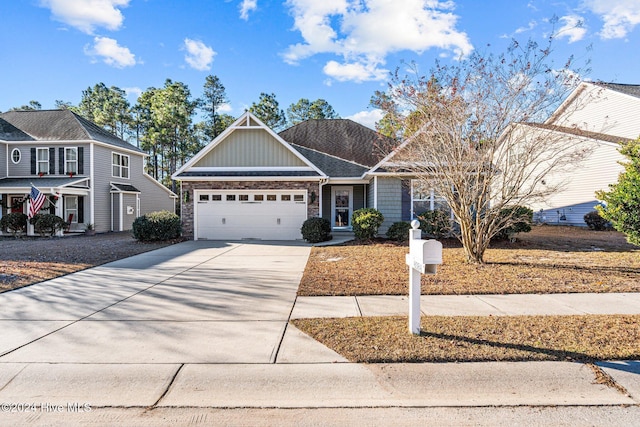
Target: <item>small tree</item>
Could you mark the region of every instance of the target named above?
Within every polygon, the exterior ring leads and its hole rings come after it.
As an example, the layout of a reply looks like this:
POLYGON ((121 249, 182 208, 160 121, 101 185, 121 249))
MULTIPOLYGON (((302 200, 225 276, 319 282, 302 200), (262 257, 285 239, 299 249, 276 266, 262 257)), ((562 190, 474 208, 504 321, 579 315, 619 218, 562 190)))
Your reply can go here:
MULTIPOLYGON (((484 54, 477 51, 450 66, 437 63, 429 75, 423 76, 414 65, 412 76, 403 77, 396 75, 386 96, 377 95, 381 107, 385 108, 385 119, 391 134, 395 133, 399 123, 406 140, 397 149, 389 166, 405 173, 412 173, 422 187, 431 189, 448 203, 457 222, 456 235, 461 242, 468 262, 481 263, 492 238, 519 219, 502 213, 505 207, 517 205, 531 205, 544 199, 561 188, 563 183, 551 184, 544 181, 553 172, 573 169, 591 150, 584 141, 566 139, 551 126, 540 125, 579 82, 570 60, 562 67, 554 67, 550 58, 552 37, 546 47, 531 41, 523 46, 514 41, 506 53, 500 55, 484 54)), ((584 102, 580 100, 566 108, 577 108, 584 102)))
POLYGON ((640 139, 623 144, 619 151, 628 158, 627 162, 621 163, 625 169, 620 175, 616 184, 609 185, 609 192, 598 191, 595 196, 604 202, 606 206, 596 206, 597 210, 603 218, 611 222, 615 229, 625 234, 629 243, 640 246, 640 139))

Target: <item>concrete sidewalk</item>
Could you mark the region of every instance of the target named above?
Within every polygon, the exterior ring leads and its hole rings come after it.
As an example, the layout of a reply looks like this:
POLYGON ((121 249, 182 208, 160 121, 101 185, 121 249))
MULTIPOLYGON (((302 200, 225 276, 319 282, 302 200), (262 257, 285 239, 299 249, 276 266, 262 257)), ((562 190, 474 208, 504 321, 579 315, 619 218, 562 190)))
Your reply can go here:
MULTIPOLYGON (((597 384, 594 367, 570 362, 370 364, 353 364, 288 324, 291 317, 345 316, 405 314, 409 307, 405 297, 364 297, 296 298, 296 291, 310 251, 309 245, 287 242, 186 242, 0 295, 0 409, 0 425, 168 425, 221 423, 239 425, 374 425, 384 418, 395 424, 428 424, 423 417, 451 407, 452 420, 463 424, 498 425, 502 422, 481 423, 488 407, 519 408, 567 408, 524 412, 522 420, 540 424, 540 411, 554 424, 575 422, 575 407, 586 407, 589 418, 582 418, 587 424, 628 425, 640 414, 640 361, 602 362, 599 366, 620 388, 597 384)), ((539 314, 539 306, 555 314, 593 312, 636 312, 640 302, 637 294, 555 295, 501 296, 423 297, 424 314, 539 314)), ((443 418, 435 419, 434 425, 445 425, 443 418)), ((512 418, 503 410, 505 425, 512 418)))

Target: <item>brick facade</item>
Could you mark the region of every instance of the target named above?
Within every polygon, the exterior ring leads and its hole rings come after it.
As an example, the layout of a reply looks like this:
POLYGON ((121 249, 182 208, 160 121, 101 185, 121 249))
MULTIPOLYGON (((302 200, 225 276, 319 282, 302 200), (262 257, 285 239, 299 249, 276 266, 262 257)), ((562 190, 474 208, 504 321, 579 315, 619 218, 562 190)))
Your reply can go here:
POLYGON ((307 218, 319 216, 319 182, 307 181, 182 181, 181 186, 182 191, 181 198, 181 209, 183 232, 183 236, 189 238, 193 239, 194 235, 194 190, 264 190, 268 189, 281 190, 307 190, 307 218), (316 194, 315 200, 311 201, 311 196, 312 192, 316 194))

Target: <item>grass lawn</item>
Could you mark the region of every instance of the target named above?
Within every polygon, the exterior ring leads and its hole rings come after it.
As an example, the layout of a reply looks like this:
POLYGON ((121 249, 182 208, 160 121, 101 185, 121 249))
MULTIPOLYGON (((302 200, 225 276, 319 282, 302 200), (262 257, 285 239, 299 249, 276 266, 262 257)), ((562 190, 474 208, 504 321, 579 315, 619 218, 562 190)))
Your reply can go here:
MULTIPOLYGON (((497 242, 486 252, 484 265, 466 264, 460 244, 454 240, 443 240, 443 262, 436 276, 422 276, 422 294, 481 294, 611 292, 640 292, 640 248, 628 244, 622 234, 612 231, 598 232, 576 227, 536 226, 531 233, 519 235, 517 242, 497 242)), ((297 294, 304 296, 327 295, 407 295, 408 267, 404 264, 408 246, 379 241, 367 244, 354 243, 342 246, 314 247, 297 294)))
MULTIPOLYGON (((422 316, 422 332, 418 337, 408 333, 408 317, 366 317, 335 319, 300 319, 292 321, 295 326, 353 362, 446 362, 564 360, 583 361, 640 359, 640 315, 583 315, 579 316, 422 316)), ((626 243, 624 236, 616 232, 598 232, 572 227, 537 226, 531 233, 520 235, 515 243, 497 242, 487 251, 484 266, 466 264, 461 246, 455 241, 444 241, 443 262, 436 276, 422 276, 422 294, 482 294, 596 292, 640 292, 640 249, 626 243)), ((406 295, 408 291, 408 270, 404 258, 409 246, 380 242, 313 248, 298 293, 302 295, 406 295)))

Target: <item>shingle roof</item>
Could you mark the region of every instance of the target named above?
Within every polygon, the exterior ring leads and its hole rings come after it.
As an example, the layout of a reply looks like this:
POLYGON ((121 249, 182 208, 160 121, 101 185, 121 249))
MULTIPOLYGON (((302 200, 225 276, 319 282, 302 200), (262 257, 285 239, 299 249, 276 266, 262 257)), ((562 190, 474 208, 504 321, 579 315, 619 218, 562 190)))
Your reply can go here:
POLYGON ((368 167, 376 165, 386 154, 383 148, 395 145, 394 141, 366 127, 348 119, 322 119, 320 120, 309 120, 298 124, 279 133, 284 140, 295 145, 308 148, 368 167))
POLYGON ((69 110, 31 110, 27 111, 11 111, 0 114, 0 118, 27 134, 35 141, 61 141, 84 140, 92 140, 134 151, 142 152, 140 149, 115 136, 104 129, 69 110))
POLYGON ((196 177, 319 177, 320 175, 315 171, 185 171, 176 176, 177 178, 196 177))
POLYGON ((300 153, 328 176, 330 177, 351 178, 360 178, 369 168, 355 163, 346 161, 330 155, 294 144, 290 144, 300 153))
POLYGON ((602 82, 598 84, 609 89, 623 93, 640 98, 640 85, 627 84, 623 84, 611 83, 602 82))
POLYGON ((117 190, 123 192, 136 192, 140 193, 140 189, 139 191, 135 186, 129 184, 125 184, 111 183, 111 186, 115 188, 117 190))
POLYGON ((39 189, 44 189, 54 187, 66 186, 79 183, 87 180, 87 177, 47 177, 49 176, 40 177, 34 176, 36 177, 24 178, 8 178, 0 179, 0 188, 29 188, 32 184, 39 189))
POLYGON ((33 138, 10 123, 0 118, 0 140, 11 141, 26 141, 33 140, 33 138))

